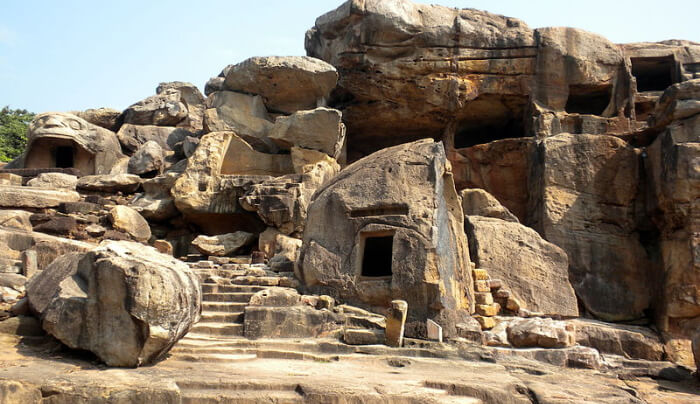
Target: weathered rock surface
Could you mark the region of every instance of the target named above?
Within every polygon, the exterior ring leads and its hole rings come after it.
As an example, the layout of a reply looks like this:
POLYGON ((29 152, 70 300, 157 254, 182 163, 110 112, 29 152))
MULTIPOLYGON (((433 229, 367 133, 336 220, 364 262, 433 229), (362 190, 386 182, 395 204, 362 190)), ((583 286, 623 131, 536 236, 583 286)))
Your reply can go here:
POLYGON ((569 281, 567 255, 562 249, 544 239, 535 231, 518 223, 479 216, 466 216, 465 225, 471 258, 479 268, 486 268, 492 277, 503 280, 510 290, 527 309, 549 315, 557 315, 565 317, 578 317, 578 309, 576 297, 569 281))
POLYGON ((643 327, 619 325, 581 319, 572 321, 576 329, 576 342, 580 345, 591 347, 596 349, 603 353, 619 355, 629 358, 656 361, 664 360, 664 346, 661 342, 659 336, 648 328, 643 327))
POLYGON ((137 191, 141 185, 142 179, 136 175, 130 174, 113 174, 111 175, 95 175, 82 177, 78 180, 77 187, 79 189, 89 191, 94 191, 106 193, 122 192, 125 193, 133 193, 137 191))
POLYGON ((332 288, 346 301, 387 308, 392 300, 401 299, 408 301, 407 334, 412 335, 424 333, 425 321, 429 318, 439 323, 448 335, 453 335, 458 313, 469 313, 473 306, 472 278, 467 270, 469 258, 467 242, 463 232, 463 214, 442 145, 431 140, 422 141, 386 149, 350 165, 317 192, 309 208, 300 261, 301 277, 306 285, 332 288))
POLYGON ((652 265, 636 231, 635 203, 639 190, 639 152, 625 142, 615 137, 603 135, 578 135, 562 134, 542 140, 539 153, 542 163, 538 167, 536 193, 542 197, 535 210, 533 225, 544 238, 565 250, 569 259, 569 280, 585 308, 599 318, 616 321, 644 317, 643 311, 650 306, 652 285, 651 278, 652 265))
POLYGON ((131 174, 141 175, 155 172, 158 173, 163 169, 164 161, 164 155, 163 150, 157 142, 153 141, 148 141, 139 148, 129 160, 128 167, 128 172, 131 174))
POLYGON ((32 169, 57 168, 73 168, 79 170, 81 175, 106 174, 113 171, 125 157, 122 153, 120 144, 115 134, 107 129, 94 125, 75 115, 71 114, 50 112, 37 115, 30 123, 27 138, 27 145, 24 153, 5 167, 8 168, 28 168, 32 169))
POLYGON ((258 96, 229 91, 219 91, 210 95, 207 100, 207 109, 204 116, 204 126, 208 132, 232 131, 252 145, 261 148, 271 148, 271 143, 265 138, 274 124, 268 113, 262 98, 258 96))
POLYGON ((71 348, 89 350, 110 366, 136 366, 154 362, 159 359, 199 320, 201 300, 199 281, 186 265, 149 247, 129 242, 107 242, 92 251, 82 254, 67 254, 56 260, 40 274, 33 278, 27 287, 30 306, 40 316, 43 329, 71 348))
POLYGON ((124 112, 124 122, 130 124, 141 125, 174 126, 186 128, 195 131, 201 131, 203 126, 204 97, 195 86, 189 83, 175 82, 161 83, 156 90, 156 94, 130 106, 124 112))
POLYGON ((205 255, 216 256, 228 256, 237 252, 241 249, 251 244, 255 239, 255 235, 247 232, 239 231, 238 232, 230 233, 214 236, 209 236, 199 235, 192 243, 192 245, 205 255))
POLYGON ((323 107, 307 111, 300 111, 288 116, 278 117, 268 136, 283 149, 289 149, 294 146, 321 151, 335 158, 339 158, 345 139, 345 126, 341 121, 342 115, 340 111, 323 107))
POLYGON ((68 202, 75 202, 80 200, 80 195, 74 191, 55 189, 44 189, 31 187, 11 186, 2 186, 0 189, 0 207, 9 208, 46 208, 57 207, 63 203, 68 202))
POLYGON ((0 226, 8 228, 12 228, 17 229, 28 231, 32 231, 32 224, 30 220, 31 212, 20 210, 14 210, 0 209, 0 226))
POLYGON ((463 211, 465 216, 477 216, 490 217, 512 222, 519 222, 516 216, 511 213, 508 209, 500 204, 497 199, 487 192, 481 189, 465 189, 460 192, 460 196, 462 200, 463 211))
POLYGON ((35 178, 27 182, 27 186, 42 188, 53 188, 66 189, 75 191, 78 179, 76 176, 62 173, 41 173, 35 178))
POLYGON ((136 240, 141 241, 148 241, 151 236, 151 230, 147 221, 135 210, 126 206, 118 205, 111 209, 109 213, 109 218, 114 228, 126 232, 136 240))
POLYGON ((117 132, 119 129, 122 122, 122 112, 111 108, 98 108, 94 109, 89 109, 82 111, 71 112, 75 115, 94 125, 104 128, 113 132, 117 132))
POLYGON ((515 347, 530 347, 559 348, 571 346, 575 344, 575 329, 566 323, 561 321, 556 321, 549 318, 530 318, 528 319, 520 319, 512 321, 507 328, 508 341, 515 347))
POLYGON ((148 142, 154 141, 165 150, 173 150, 176 144, 182 141, 188 136, 192 136, 194 133, 184 128, 149 125, 143 125, 123 124, 117 135, 124 149, 132 153, 139 149, 143 145, 148 142))
POLYGON ((334 159, 322 153, 294 147, 291 153, 292 162, 295 173, 263 181, 262 183, 252 185, 244 196, 240 198, 240 202, 244 209, 257 213, 264 223, 279 230, 285 234, 302 233, 306 222, 306 216, 311 197, 318 188, 326 183, 340 171, 340 167, 334 159))
POLYGON ((308 110, 324 104, 337 82, 338 75, 334 67, 320 60, 305 56, 299 57, 274 57, 254 57, 232 66, 227 72, 225 76, 224 88, 228 90, 258 95, 262 96, 268 109, 272 111, 284 113, 293 113, 300 110, 308 110))

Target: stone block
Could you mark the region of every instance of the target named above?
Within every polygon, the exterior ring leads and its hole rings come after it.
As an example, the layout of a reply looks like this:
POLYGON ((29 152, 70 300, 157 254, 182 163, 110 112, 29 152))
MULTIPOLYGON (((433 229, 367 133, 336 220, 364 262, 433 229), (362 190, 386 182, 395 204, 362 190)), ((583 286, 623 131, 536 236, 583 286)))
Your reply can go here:
POLYGON ((401 300, 393 300, 387 316, 386 327, 386 344, 393 347, 402 347, 403 341, 404 331, 408 308, 408 302, 401 300))

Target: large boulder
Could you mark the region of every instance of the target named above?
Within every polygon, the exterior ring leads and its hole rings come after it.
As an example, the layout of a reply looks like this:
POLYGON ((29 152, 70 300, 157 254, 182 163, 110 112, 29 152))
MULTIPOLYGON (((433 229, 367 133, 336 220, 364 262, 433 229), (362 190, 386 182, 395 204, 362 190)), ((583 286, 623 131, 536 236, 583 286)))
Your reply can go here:
POLYGON ((123 124, 117 135, 124 149, 131 153, 135 152, 144 144, 150 141, 155 141, 165 150, 173 150, 176 144, 182 141, 188 136, 192 136, 193 132, 184 128, 150 125, 143 125, 123 124))
POLYGON ((532 226, 547 240, 562 248, 569 257, 569 279, 585 309, 599 318, 611 321, 638 319, 645 316, 644 311, 650 307, 653 287, 652 276, 654 266, 650 260, 637 232, 636 213, 640 179, 640 152, 619 138, 605 135, 580 135, 562 134, 544 139, 539 146, 538 165, 532 170, 537 182, 532 184, 533 198, 532 226))
POLYGON ((477 216, 490 217, 512 222, 519 222, 517 217, 510 212, 507 208, 501 205, 499 201, 483 189, 466 189, 459 192, 462 199, 463 212, 465 216, 477 216))
POLYGON ((253 57, 233 66, 228 70, 225 77, 224 88, 228 90, 258 95, 262 96, 268 109, 272 111, 284 113, 293 113, 300 110, 307 110, 323 105, 336 85, 338 75, 334 67, 321 60, 304 56, 299 57, 295 56, 283 57, 271 56, 273 57, 253 57))
POLYGON ((473 289, 469 265, 469 255, 461 207, 442 144, 428 139, 379 151, 349 166, 316 192, 309 208, 300 259, 300 277, 307 286, 325 288, 349 302, 386 309, 394 299, 408 301, 407 335, 425 335, 425 321, 431 319, 442 325, 446 335, 454 335, 456 323, 473 310, 473 289))
POLYGON ((129 160, 128 167, 128 171, 130 174, 143 175, 153 173, 160 173, 164 164, 164 152, 160 145, 154 141, 149 141, 139 147, 139 148, 129 160))
POLYGON ((73 175, 61 173, 40 173, 37 177, 32 179, 27 182, 27 185, 32 187, 45 188, 76 190, 78 178, 73 175))
POLYGON ((170 83, 161 83, 156 90, 156 95, 149 97, 130 106, 124 112, 124 123, 140 125, 175 126, 185 128, 197 132, 203 129, 204 98, 195 85, 188 83, 172 82, 170 83))
POLYGON ((29 126, 25 151, 22 155, 8 164, 5 168, 29 168, 34 169, 57 168, 73 168, 79 170, 81 175, 106 174, 119 169, 120 162, 125 159, 118 140, 114 132, 92 124, 73 114, 50 112, 37 115, 32 121, 29 126))
POLYGON ((57 259, 41 273, 31 279, 27 288, 30 307, 38 315, 45 330, 71 348, 91 351, 108 365, 132 367, 151 363, 163 357, 167 352, 200 319, 201 305, 201 290, 197 276, 183 263, 169 256, 158 253, 155 249, 131 242, 106 242, 90 252, 67 254, 57 259))
POLYGON ((247 232, 239 231, 238 232, 230 233, 214 236, 210 236, 200 235, 192 241, 192 245, 203 254, 211 256, 226 256, 231 255, 237 252, 241 249, 251 244, 255 239, 255 235, 247 232))
POLYGON ((86 191, 94 191, 106 193, 113 193, 118 192, 129 193, 133 193, 137 191, 141 185, 142 179, 136 175, 130 174, 112 174, 108 175, 95 175, 80 177, 77 184, 78 189, 86 191))
POLYGON ((5 208, 48 208, 57 207, 63 203, 68 202, 75 202, 80 200, 80 196, 77 192, 64 189, 44 189, 32 187, 12 186, 0 186, 0 207, 5 208))
POLYGON ((518 223, 479 216, 467 216, 465 222, 471 258, 479 268, 486 268, 492 277, 503 280, 512 293, 528 310, 546 314, 567 317, 579 316, 576 296, 569 280, 567 255, 562 249, 544 239, 535 231, 518 223))
POLYGON ((76 111, 72 113, 89 122, 92 124, 96 125, 114 132, 118 132, 123 119, 122 112, 111 108, 103 108, 89 109, 82 111, 76 111))
POLYGON ((274 124, 268 113, 262 98, 258 96, 229 91, 219 91, 210 95, 206 101, 207 109, 204 116, 204 125, 207 132, 232 131, 255 147, 270 147, 270 141, 265 139, 274 124))
POLYGON ((135 210, 129 207, 121 205, 117 205, 109 211, 109 218, 114 228, 125 232, 131 236, 136 240, 141 241, 148 241, 151 236, 151 231, 148 222, 135 210))
POLYGON ((288 116, 277 117, 273 128, 268 136, 283 149, 289 149, 294 146, 321 151, 335 158, 339 158, 345 139, 345 126, 341 121, 342 113, 338 110, 321 107, 308 111, 300 111, 288 116))

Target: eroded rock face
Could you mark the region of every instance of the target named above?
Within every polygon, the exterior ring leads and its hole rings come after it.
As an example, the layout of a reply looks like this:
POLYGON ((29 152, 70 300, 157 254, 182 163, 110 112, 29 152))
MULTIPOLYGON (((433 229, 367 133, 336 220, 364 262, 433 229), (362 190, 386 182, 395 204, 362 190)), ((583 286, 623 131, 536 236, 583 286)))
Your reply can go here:
POLYGON ((334 158, 339 158, 345 139, 345 126, 341 121, 342 113, 338 110, 321 107, 308 111, 300 111, 288 116, 283 116, 276 119, 275 124, 268 136, 283 149, 289 149, 294 146, 320 151, 325 153, 334 158))
POLYGON ((119 167, 119 163, 126 158, 122 153, 120 144, 114 132, 92 124, 74 114, 50 112, 37 115, 29 126, 26 151, 18 158, 9 164, 6 168, 76 168, 82 175, 107 174, 119 167))
POLYGON ((334 67, 321 60, 305 56, 299 57, 257 57, 251 58, 230 67, 225 74, 224 89, 234 91, 258 95, 262 96, 268 109, 272 111, 289 114, 301 110, 308 110, 323 105, 336 84, 338 76, 334 67))
POLYGON ((141 241, 148 241, 151 236, 151 230, 147 221, 135 210, 126 206, 118 205, 111 209, 109 213, 109 218, 115 229, 126 232, 136 240, 141 241))
POLYGON ((131 174, 142 175, 152 173, 158 174, 162 170, 164 163, 164 155, 163 150, 157 142, 153 141, 148 141, 139 148, 129 160, 128 167, 128 172, 131 174))
POLYGON ((184 128, 149 125, 143 125, 123 124, 117 135, 122 146, 130 153, 132 153, 139 149, 142 145, 150 141, 154 141, 165 150, 173 150, 178 142, 182 141, 188 136, 192 136, 194 133, 184 128))
POLYGON ((41 273, 33 278, 27 288, 31 309, 38 314, 46 331, 71 348, 89 350, 110 366, 136 366, 154 362, 159 359, 199 320, 201 308, 201 291, 197 276, 184 264, 151 248, 135 243, 110 241, 87 253, 67 254, 57 259, 41 273))
POLYGON ((459 192, 462 199, 463 212, 465 216, 477 216, 490 217, 507 221, 518 223, 518 218, 514 215, 505 207, 501 205, 499 201, 487 192, 481 189, 466 189, 459 192))
POLYGON ((468 315, 473 307, 471 277, 468 271, 469 253, 463 231, 463 214, 442 145, 431 140, 424 140, 380 151, 349 166, 316 193, 309 209, 300 261, 301 277, 306 285, 327 287, 347 301, 370 306, 388 307, 392 300, 402 299, 408 302, 407 334, 414 335, 424 333, 425 321, 430 318, 442 325, 447 335, 453 334, 460 315, 468 315))
POLYGON ((683 319, 700 318, 700 138, 697 131, 700 126, 700 108, 697 104, 700 97, 700 80, 693 80, 669 88, 662 97, 658 107, 650 121, 670 123, 647 150, 646 166, 651 189, 654 196, 648 209, 660 231, 659 240, 663 270, 659 319, 661 327, 664 331, 690 336, 693 327, 686 329, 681 325, 683 319))
POLYGON ((149 97, 130 106, 124 112, 124 122, 130 124, 141 125, 174 126, 187 128, 196 132, 201 131, 203 127, 204 97, 195 86, 189 83, 175 82, 161 83, 156 90, 156 95, 149 97))
POLYGON ((653 267, 636 231, 635 206, 639 184, 639 151, 617 137, 602 135, 578 135, 563 134, 544 139, 539 147, 540 170, 535 176, 539 182, 534 188, 540 200, 534 212, 533 225, 545 239, 559 246, 567 253, 569 260, 569 279, 585 308, 599 318, 614 321, 641 318, 651 302, 652 276, 653 267))
POLYGON ((478 216, 466 216, 466 229, 469 242, 471 258, 479 268, 486 268, 492 277, 503 280, 511 292, 529 310, 555 316, 574 317, 579 315, 576 297, 569 281, 567 255, 562 249, 543 239, 533 230, 518 223, 478 216))
POLYGON ((239 231, 234 233, 230 233, 214 236, 198 236, 192 243, 192 245, 204 254, 212 256, 226 256, 231 255, 250 244, 254 241, 256 235, 247 232, 239 231))

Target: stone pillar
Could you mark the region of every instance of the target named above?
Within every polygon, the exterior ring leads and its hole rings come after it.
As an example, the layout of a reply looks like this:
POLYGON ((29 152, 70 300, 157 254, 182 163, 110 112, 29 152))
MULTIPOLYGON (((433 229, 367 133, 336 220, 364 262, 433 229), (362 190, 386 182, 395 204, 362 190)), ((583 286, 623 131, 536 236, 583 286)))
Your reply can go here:
POLYGON ((427 333, 428 339, 437 341, 441 343, 443 342, 443 334, 442 327, 432 320, 428 319, 427 322, 427 333))
POLYGON ((386 319, 386 345, 394 347, 401 347, 403 343, 404 329, 407 315, 408 303, 402 300, 393 300, 391 304, 388 315, 386 319))
POLYGON ((25 277, 30 278, 38 272, 38 259, 36 250, 24 250, 21 255, 22 267, 23 274, 25 277))

